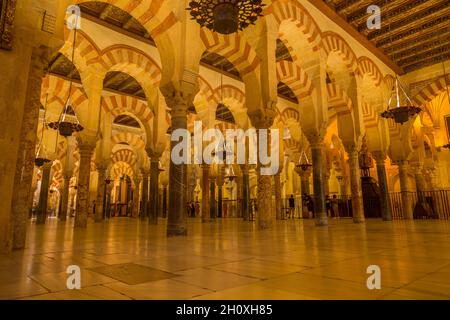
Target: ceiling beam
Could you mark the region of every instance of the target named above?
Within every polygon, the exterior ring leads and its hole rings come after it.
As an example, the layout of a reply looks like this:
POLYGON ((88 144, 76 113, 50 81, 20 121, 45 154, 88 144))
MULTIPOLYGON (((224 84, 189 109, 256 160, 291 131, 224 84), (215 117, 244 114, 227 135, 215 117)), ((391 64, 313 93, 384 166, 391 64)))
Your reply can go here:
POLYGON ((314 0, 308 0, 311 4, 322 12, 326 16, 337 24, 354 38, 362 45, 396 73, 400 75, 404 75, 405 71, 394 63, 383 51, 378 48, 371 42, 363 36, 354 28, 349 24, 331 7, 326 3, 322 1, 314 0))

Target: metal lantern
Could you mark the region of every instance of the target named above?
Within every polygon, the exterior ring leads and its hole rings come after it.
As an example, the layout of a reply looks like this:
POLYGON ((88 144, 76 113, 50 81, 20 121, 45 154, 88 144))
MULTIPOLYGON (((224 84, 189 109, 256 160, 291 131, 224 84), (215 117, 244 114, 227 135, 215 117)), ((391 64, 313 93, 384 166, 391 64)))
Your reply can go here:
POLYGON ((227 168, 227 173, 225 177, 226 178, 231 182, 233 182, 237 176, 234 171, 234 169, 232 165, 229 165, 228 170, 227 168))
POLYGON ((296 167, 301 169, 301 170, 305 172, 309 170, 313 166, 309 161, 309 159, 308 159, 305 151, 303 150, 302 149, 302 153, 300 157, 299 162, 296 166, 296 167))
POLYGON ((48 98, 48 94, 47 93, 44 109, 44 113, 42 123, 42 131, 41 136, 38 147, 34 163, 37 167, 41 167, 45 164, 50 162, 51 160, 49 159, 43 143, 44 133, 47 127, 46 120, 46 114, 48 98))
POLYGON ((59 118, 58 122, 53 122, 49 124, 49 128, 59 131, 60 135, 67 138, 71 136, 75 133, 82 131, 84 128, 80 124, 76 115, 68 116, 68 110, 74 110, 70 102, 70 98, 72 93, 74 68, 74 57, 75 53, 77 32, 77 27, 74 30, 74 37, 72 46, 72 50, 71 63, 72 63, 70 75, 70 80, 68 96, 62 113, 59 118))
POLYGON ((43 144, 42 141, 41 142, 38 148, 37 155, 36 155, 34 163, 35 163, 36 167, 41 167, 45 164, 51 162, 51 161, 48 157, 43 144))
POLYGON ((258 17, 262 16, 263 7, 265 6, 262 2, 262 0, 194 0, 189 3, 187 10, 189 10, 193 20, 195 20, 199 23, 201 27, 206 27, 211 30, 223 34, 231 34, 244 29, 257 21, 258 17))
POLYGON ((392 91, 391 96, 388 102, 388 109, 381 114, 381 117, 388 119, 394 119, 395 123, 403 124, 409 120, 409 119, 414 117, 423 110, 419 107, 414 106, 411 100, 404 89, 397 76, 396 78, 395 85, 392 91), (395 98, 396 102, 396 106, 391 108, 392 103, 395 98), (401 94, 406 98, 404 100, 402 104, 401 94))

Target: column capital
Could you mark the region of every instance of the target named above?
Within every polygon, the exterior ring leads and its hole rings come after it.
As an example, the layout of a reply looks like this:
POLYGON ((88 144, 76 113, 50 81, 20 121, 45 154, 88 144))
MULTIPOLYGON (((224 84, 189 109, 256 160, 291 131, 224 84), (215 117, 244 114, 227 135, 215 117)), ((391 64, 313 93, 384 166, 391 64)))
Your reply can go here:
POLYGON ((387 160, 387 156, 385 152, 379 151, 375 151, 371 153, 373 158, 374 158, 377 164, 385 164, 383 163, 387 160))
POLYGON ((272 108, 267 108, 263 109, 262 108, 251 111, 249 111, 248 114, 249 117, 253 126, 257 129, 268 129, 273 125, 275 117, 276 117, 276 110, 272 108))
POLYGON ((154 150, 155 149, 149 148, 147 148, 145 149, 147 154, 150 159, 151 162, 159 162, 162 156, 162 152, 154 150))
POLYGON ((80 149, 80 153, 84 151, 88 152, 93 152, 93 151, 96 147, 97 139, 97 135, 83 134, 82 133, 77 135, 78 148, 80 149))

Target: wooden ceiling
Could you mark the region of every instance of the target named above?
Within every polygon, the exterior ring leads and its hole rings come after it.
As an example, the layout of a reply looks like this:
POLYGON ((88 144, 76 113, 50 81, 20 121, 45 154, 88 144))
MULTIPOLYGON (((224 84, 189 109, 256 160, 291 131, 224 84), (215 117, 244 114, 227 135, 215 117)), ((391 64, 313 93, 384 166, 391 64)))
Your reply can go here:
POLYGON ((377 48, 386 54, 393 63, 408 73, 449 59, 450 55, 450 34, 449 30, 450 6, 449 0, 322 0, 349 24, 377 48), (367 23, 368 15, 367 8, 371 5, 378 5, 381 9, 381 29, 368 30, 367 23))
POLYGON ((120 115, 116 117, 114 121, 114 124, 130 127, 137 128, 141 128, 141 127, 137 120, 130 116, 126 115, 120 115))

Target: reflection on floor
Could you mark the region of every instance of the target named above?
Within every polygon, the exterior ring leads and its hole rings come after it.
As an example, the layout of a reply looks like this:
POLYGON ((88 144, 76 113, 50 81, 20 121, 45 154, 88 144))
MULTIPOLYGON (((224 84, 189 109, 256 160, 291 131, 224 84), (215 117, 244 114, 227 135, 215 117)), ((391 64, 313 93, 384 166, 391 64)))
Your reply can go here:
POLYGON ((450 299, 450 223, 442 221, 391 222, 369 221, 364 225, 355 225, 349 220, 332 220, 329 228, 315 228, 313 221, 279 221, 272 231, 256 231, 253 224, 235 220, 226 220, 204 225, 195 220, 189 221, 189 237, 166 239, 164 220, 157 226, 149 226, 146 222, 124 218, 98 224, 90 223, 87 230, 73 230, 71 223, 59 224, 53 219, 45 226, 29 226, 27 250, 0 257, 0 299, 450 299), (67 277, 66 270, 69 265, 78 265, 81 269, 81 290, 68 290, 66 284, 67 277), (378 265, 381 269, 382 290, 368 290, 366 283, 369 276, 366 272, 369 265, 378 265))

